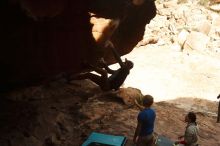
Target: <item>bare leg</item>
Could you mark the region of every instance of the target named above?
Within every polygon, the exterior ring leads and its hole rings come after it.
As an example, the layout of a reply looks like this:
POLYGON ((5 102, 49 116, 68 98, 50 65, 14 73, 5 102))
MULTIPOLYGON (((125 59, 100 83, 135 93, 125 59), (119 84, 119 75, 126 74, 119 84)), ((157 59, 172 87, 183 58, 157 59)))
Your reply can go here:
POLYGON ((154 136, 152 135, 147 135, 149 136, 139 137, 138 139, 137 146, 153 146, 154 138, 154 136))
POLYGON ((100 76, 105 80, 109 79, 108 78, 108 72, 105 70, 104 70, 101 68, 96 67, 92 66, 92 69, 96 72, 102 75, 100 76))
POLYGON ((101 74, 101 76, 107 80, 108 76, 108 72, 100 67, 97 67, 88 63, 84 63, 84 66, 87 66, 87 68, 96 72, 100 74, 101 74))
POLYGON ((79 80, 88 79, 92 81, 98 85, 99 85, 101 89, 107 91, 105 90, 109 90, 109 86, 107 80, 107 76, 105 77, 101 76, 91 73, 82 73, 84 74, 80 74, 70 79, 75 80, 79 80))

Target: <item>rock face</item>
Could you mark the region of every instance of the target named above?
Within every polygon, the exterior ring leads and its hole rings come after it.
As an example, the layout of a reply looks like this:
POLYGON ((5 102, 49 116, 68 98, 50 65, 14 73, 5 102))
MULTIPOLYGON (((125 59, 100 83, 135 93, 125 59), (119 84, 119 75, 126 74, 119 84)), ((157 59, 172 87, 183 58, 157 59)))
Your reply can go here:
MULTIPOLYGON (((92 25, 90 22, 90 16, 89 11, 101 17, 111 19, 120 19, 120 24, 110 39, 117 47, 119 54, 123 55, 131 51, 134 47, 142 38, 145 26, 156 15, 156 9, 154 1, 148 0, 140 6, 134 6, 130 1, 126 0, 113 1, 107 0, 105 2, 98 0, 85 0, 81 1, 61 0, 52 1, 50 0, 43 1, 13 0, 2 0, 0 18, 1 16, 0 39, 1 48, 0 55, 0 64, 2 72, 0 74, 0 84, 1 88, 9 85, 32 82, 48 78, 63 72, 68 73, 76 73, 81 71, 85 68, 81 64, 85 61, 96 63, 99 58, 104 56, 104 55, 102 46, 98 46, 92 34, 92 25)), ((115 62, 110 53, 105 58, 110 64, 115 62)))

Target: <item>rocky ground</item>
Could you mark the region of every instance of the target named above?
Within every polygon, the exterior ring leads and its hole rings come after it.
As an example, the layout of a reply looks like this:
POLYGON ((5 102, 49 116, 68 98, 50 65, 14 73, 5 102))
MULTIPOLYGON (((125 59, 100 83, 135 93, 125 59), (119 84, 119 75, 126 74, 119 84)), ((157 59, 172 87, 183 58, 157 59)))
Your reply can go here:
MULTIPOLYGON (((72 82, 71 84, 68 84, 61 80, 61 81, 54 82, 46 86, 40 86, 27 88, 14 91, 9 94, 1 95, 0 107, 0 118, 0 146, 79 146, 88 136, 93 131, 116 135, 125 135, 128 139, 127 146, 132 145, 132 139, 136 124, 136 118, 139 111, 137 107, 133 103, 134 99, 138 98, 142 95, 140 90, 133 88, 123 88, 116 92, 102 93, 98 87, 89 81, 72 82)), ((219 146, 220 142, 219 138, 220 134, 220 130, 219 123, 216 123, 217 113, 217 103, 202 99, 184 98, 173 100, 160 102, 156 102, 153 107, 156 110, 157 116, 155 127, 155 132, 158 134, 163 135, 173 140, 176 140, 177 136, 184 132, 185 123, 183 122, 185 114, 189 111, 193 111, 197 113, 198 119, 198 123, 200 126, 200 141, 201 145, 207 146, 211 145, 215 146, 219 146)))

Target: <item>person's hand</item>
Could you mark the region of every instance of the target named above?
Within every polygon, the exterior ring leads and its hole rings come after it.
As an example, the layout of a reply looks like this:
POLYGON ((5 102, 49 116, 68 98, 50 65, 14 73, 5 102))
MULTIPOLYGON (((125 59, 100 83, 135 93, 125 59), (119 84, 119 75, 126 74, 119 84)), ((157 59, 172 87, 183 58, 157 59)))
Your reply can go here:
POLYGON ((181 139, 185 136, 178 136, 178 139, 181 139))
POLYGON ((104 59, 105 58, 101 58, 99 61, 99 65, 102 67, 103 67, 107 64, 104 59))
POLYGON ((177 145, 181 142, 177 141, 173 143, 175 144, 176 145, 177 145))
POLYGON ((101 63, 105 64, 106 63, 103 57, 102 59, 101 57, 100 62, 101 63))
POLYGON ((218 100, 220 97, 220 93, 217 97, 218 100))

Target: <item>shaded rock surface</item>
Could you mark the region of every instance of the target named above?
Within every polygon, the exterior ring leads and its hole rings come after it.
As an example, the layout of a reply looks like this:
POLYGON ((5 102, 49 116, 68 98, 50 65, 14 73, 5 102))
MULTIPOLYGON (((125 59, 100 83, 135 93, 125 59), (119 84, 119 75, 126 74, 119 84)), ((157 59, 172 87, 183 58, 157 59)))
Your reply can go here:
MULTIPOLYGON (((126 145, 132 145, 132 140, 137 121, 136 119, 139 111, 136 106, 125 103, 121 97, 124 97, 124 94, 120 94, 120 92, 126 93, 127 99, 132 100, 141 96, 140 90, 129 88, 123 88, 116 92, 103 93, 97 86, 89 81, 86 80, 78 82, 75 81, 70 84, 67 84, 63 81, 56 81, 47 86, 38 86, 14 91, 9 94, 2 95, 0 106, 0 145, 3 146, 73 146, 79 146, 88 136, 93 131, 116 135, 123 135, 129 138, 126 145)), ((196 111, 198 118, 198 123, 200 126, 200 143, 205 146, 212 145, 216 146, 220 144, 219 137, 220 130, 219 126, 216 122, 217 106, 217 102, 207 101, 209 100, 181 98, 176 100, 155 103, 153 107, 156 110, 157 116, 155 127, 155 132, 170 138, 175 141, 178 135, 182 134, 184 131, 185 123, 183 122, 185 114, 189 111, 196 111)))
MULTIPOLYGON (((104 4, 102 0, 85 0, 81 1, 63 0, 58 0, 54 1, 48 0, 43 1, 27 0, 3 0, 0 2, 1 8, 0 15, 1 19, 0 36, 0 42, 1 46, 0 55, 0 63, 2 71, 0 73, 0 89, 4 88, 7 86, 16 86, 24 84, 32 84, 44 80, 48 80, 61 73, 65 73, 69 74, 81 72, 85 70, 83 63, 87 62, 95 64, 101 57, 105 57, 107 62, 112 63, 116 62, 111 53, 109 53, 105 56, 105 47, 98 45, 92 34, 92 30, 93 26, 90 22, 90 13, 94 13, 100 17, 111 19, 121 19, 120 23, 116 31, 108 38, 115 44, 120 55, 124 55, 130 52, 138 42, 142 39, 146 25, 156 15, 156 8, 153 0, 148 0, 142 5, 137 7, 133 5, 131 1, 127 0, 119 0, 115 1, 109 0, 105 0, 104 4), (132 23, 135 19, 136 23, 132 23)), ((105 35, 104 31, 101 35, 105 35)))

